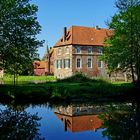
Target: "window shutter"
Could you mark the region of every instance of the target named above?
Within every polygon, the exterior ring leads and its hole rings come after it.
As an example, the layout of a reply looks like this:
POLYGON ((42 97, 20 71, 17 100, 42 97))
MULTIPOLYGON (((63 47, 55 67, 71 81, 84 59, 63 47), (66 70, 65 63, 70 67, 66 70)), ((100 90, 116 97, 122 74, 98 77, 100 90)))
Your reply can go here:
POLYGON ((64 68, 66 67, 66 63, 65 65, 66 61, 64 58, 64 68))
POLYGON ((70 59, 68 59, 68 66, 70 69, 70 59))
POLYGON ((60 66, 62 69, 62 58, 60 61, 60 66))
POLYGON ((56 66, 58 69, 58 59, 56 62, 56 66))

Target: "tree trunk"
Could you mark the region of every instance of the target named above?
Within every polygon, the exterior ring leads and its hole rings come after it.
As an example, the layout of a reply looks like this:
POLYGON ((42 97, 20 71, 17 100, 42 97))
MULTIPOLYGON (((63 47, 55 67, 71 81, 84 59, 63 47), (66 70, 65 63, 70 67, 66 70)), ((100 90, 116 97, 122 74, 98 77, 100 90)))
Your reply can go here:
POLYGON ((15 94, 16 91, 16 75, 14 71, 14 90, 13 88, 15 94))
POLYGON ((135 79, 134 72, 133 64, 131 62, 130 66, 131 64, 131 69, 132 79, 133 83, 135 83, 135 79))

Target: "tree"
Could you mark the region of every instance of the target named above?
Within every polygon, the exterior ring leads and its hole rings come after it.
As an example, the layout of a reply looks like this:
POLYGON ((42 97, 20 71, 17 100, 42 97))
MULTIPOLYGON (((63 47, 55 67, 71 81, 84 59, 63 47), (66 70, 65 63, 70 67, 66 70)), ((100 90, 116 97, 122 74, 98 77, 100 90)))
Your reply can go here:
POLYGON ((108 106, 107 111, 105 114, 101 114, 100 117, 104 122, 103 127, 105 128, 103 132, 102 131, 103 136, 108 138, 110 140, 139 140, 140 138, 140 100, 135 100, 137 101, 133 101, 132 105, 124 104, 112 105, 108 106))
POLYGON ((39 121, 42 119, 38 117, 37 114, 34 114, 32 115, 23 110, 24 111, 20 111, 14 110, 10 108, 6 108, 5 110, 0 110, 0 132, 1 140, 5 140, 3 139, 9 140, 13 139, 14 140, 31 140, 35 139, 40 140, 44 140, 44 138, 42 138, 40 133, 39 132, 39 128, 40 126, 39 121))
POLYGON ((118 68, 124 71, 131 71, 132 78, 134 83, 140 83, 140 36, 140 14, 139 16, 140 10, 140 0, 118 0, 115 4, 118 9, 118 11, 112 18, 110 23, 108 23, 109 28, 113 30, 113 35, 106 40, 106 47, 105 51, 104 58, 106 61, 111 72, 112 71, 119 69, 118 68))
MULTIPOLYGON (((41 31, 41 27, 38 22, 37 19, 36 13, 38 10, 37 6, 33 5, 35 4, 29 4, 30 0, 1 0, 0 5, 0 63, 1 61, 0 66, 7 72, 14 75, 14 77, 29 68, 29 67, 32 63, 32 60, 37 57, 37 48, 43 45, 43 41, 41 41, 37 40, 36 35, 41 31)), ((14 82, 15 84, 15 79, 14 82)))

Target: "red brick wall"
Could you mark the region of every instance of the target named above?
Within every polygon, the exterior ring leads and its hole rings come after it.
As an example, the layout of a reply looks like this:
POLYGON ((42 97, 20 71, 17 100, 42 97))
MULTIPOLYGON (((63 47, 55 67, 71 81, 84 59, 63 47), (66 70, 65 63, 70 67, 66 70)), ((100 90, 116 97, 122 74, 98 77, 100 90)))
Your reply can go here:
POLYGON ((68 46, 62 46, 54 48, 54 67, 53 65, 54 71, 54 75, 58 78, 63 78, 68 77, 75 73, 80 72, 88 76, 89 77, 99 77, 97 76, 103 77, 103 75, 105 72, 105 68, 99 68, 98 65, 98 55, 99 57, 98 50, 98 46, 75 46, 70 45, 68 46), (62 63, 62 67, 61 69, 57 69, 56 66, 56 60, 60 59, 63 60, 69 58, 70 60, 70 67, 69 69, 65 69, 62 63), (77 68, 76 63, 76 59, 79 58, 82 60, 82 66, 81 68, 77 68), (87 59, 90 58, 92 59, 92 68, 88 68, 87 63, 87 59), (76 47, 81 47, 81 53, 79 54, 76 53, 76 47), (65 53, 65 48, 68 47, 70 48, 70 53, 68 54, 65 53), (88 48, 91 47, 93 49, 93 53, 88 53, 88 48), (61 55, 58 55, 57 50, 58 52, 58 48, 61 48, 61 55))
POLYGON ((67 45, 69 46, 63 46, 55 48, 54 49, 54 62, 55 60, 54 65, 54 75, 58 78, 62 79, 63 78, 68 77, 72 75, 72 45, 67 45), (70 59, 70 68, 64 68, 64 59, 70 59), (61 59, 62 61, 62 68, 60 69, 56 68, 56 61, 58 60, 61 59), (58 48, 61 48, 61 53, 59 56, 58 52, 58 48), (69 49, 69 53, 66 53, 66 47, 70 48, 69 49))
POLYGON ((34 75, 38 76, 42 76, 40 75, 45 76, 46 74, 46 69, 34 69, 34 75))
POLYGON ((101 76, 100 72, 101 68, 98 68, 97 62, 98 58, 98 57, 97 47, 96 46, 92 46, 93 48, 93 53, 89 54, 88 54, 87 50, 88 52, 88 47, 91 47, 89 46, 81 46, 81 54, 77 54, 76 52, 76 48, 74 46, 73 49, 73 59, 72 57, 73 64, 72 62, 73 66, 72 65, 73 69, 73 73, 80 72, 88 76, 88 77, 92 77, 101 76), (81 58, 82 62, 82 66, 81 68, 77 68, 76 65, 76 60, 77 58, 81 58), (92 59, 92 68, 88 68, 87 65, 87 59, 90 58, 92 59))

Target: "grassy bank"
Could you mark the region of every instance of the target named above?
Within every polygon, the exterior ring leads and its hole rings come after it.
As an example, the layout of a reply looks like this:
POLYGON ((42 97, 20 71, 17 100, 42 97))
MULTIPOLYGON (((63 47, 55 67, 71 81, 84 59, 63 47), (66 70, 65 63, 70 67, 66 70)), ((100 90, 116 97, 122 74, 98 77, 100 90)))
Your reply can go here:
MULTIPOLYGON (((35 83, 40 82, 45 82, 52 81, 56 81, 56 78, 53 76, 18 76, 18 80, 17 78, 18 83, 22 83, 20 84, 25 83, 32 83, 37 82, 35 83)), ((12 84, 12 83, 14 79, 15 78, 11 75, 6 75, 2 78, 0 78, 0 80, 4 82, 5 83, 12 84)))
POLYGON ((76 100, 85 100, 104 99, 117 98, 121 97, 122 98, 126 95, 130 95, 134 88, 132 84, 130 83, 123 83, 119 84, 117 83, 113 83, 113 84, 103 80, 97 79, 88 79, 87 77, 79 75, 77 75, 72 77, 54 82, 39 83, 37 84, 33 83, 23 84, 18 84, 15 88, 13 85, 9 84, 0 85, 0 91, 1 97, 9 97, 10 99, 21 100, 65 100, 69 101, 76 100))

